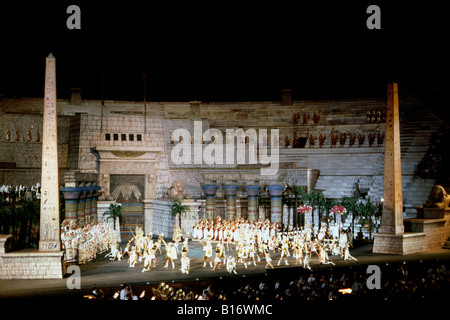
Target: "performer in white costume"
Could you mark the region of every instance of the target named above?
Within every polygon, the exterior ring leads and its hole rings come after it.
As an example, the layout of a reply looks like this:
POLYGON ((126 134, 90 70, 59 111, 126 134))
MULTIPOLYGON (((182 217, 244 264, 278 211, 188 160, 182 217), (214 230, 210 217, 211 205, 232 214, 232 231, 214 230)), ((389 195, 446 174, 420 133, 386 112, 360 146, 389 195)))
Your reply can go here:
POLYGON ((213 271, 217 268, 217 269, 221 269, 222 263, 222 257, 225 257, 224 252, 224 247, 222 243, 218 243, 216 247, 215 254, 214 264, 213 271))
POLYGON ((182 273, 184 273, 189 274, 190 266, 190 259, 191 258, 187 257, 187 253, 189 250, 188 245, 187 241, 188 242, 187 238, 186 238, 183 245, 181 249, 181 256, 182 254, 181 261, 181 269, 182 273))
POLYGON ((270 256, 270 253, 268 249, 266 249, 264 250, 264 254, 266 261, 265 269, 266 269, 270 266, 273 270, 274 268, 271 262, 272 260, 270 256))
POLYGON ((280 258, 278 262, 278 266, 280 266, 280 264, 283 258, 284 258, 285 262, 286 265, 290 265, 289 264, 286 258, 290 256, 289 249, 289 245, 288 240, 285 236, 282 242, 281 253, 281 254, 280 258))
POLYGON ((320 256, 319 260, 320 264, 329 264, 336 265, 331 261, 329 260, 326 248, 324 247, 326 246, 319 245, 320 252, 320 256))
POLYGON ((203 267, 205 267, 208 260, 212 269, 213 267, 211 258, 212 256, 212 247, 210 238, 209 237, 205 246, 201 240, 200 242, 203 247, 204 255, 204 262, 203 267))
POLYGON ((168 263, 171 262, 172 266, 172 268, 175 268, 175 265, 174 260, 177 259, 177 247, 171 241, 168 245, 164 240, 162 240, 164 244, 166 247, 166 265, 163 267, 167 268, 168 267, 168 263))
POLYGON ((345 247, 344 252, 344 260, 353 260, 357 261, 357 259, 350 254, 349 249, 349 245, 348 243, 345 247))
POLYGON ((134 268, 136 263, 138 259, 138 257, 135 246, 134 245, 129 253, 129 260, 128 258, 129 267, 134 268))
POLYGON ((233 256, 228 256, 227 260, 227 267, 226 267, 228 272, 231 273, 237 274, 236 269, 236 264, 235 257, 233 256))

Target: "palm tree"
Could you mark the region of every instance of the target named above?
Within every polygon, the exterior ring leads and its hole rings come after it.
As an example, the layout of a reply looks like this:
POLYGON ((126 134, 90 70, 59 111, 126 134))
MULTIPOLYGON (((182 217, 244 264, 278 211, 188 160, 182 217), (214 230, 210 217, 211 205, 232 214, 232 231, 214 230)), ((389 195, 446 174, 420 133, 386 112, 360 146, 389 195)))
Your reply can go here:
POLYGON ((175 217, 178 215, 179 221, 179 226, 181 230, 181 217, 182 213, 185 213, 185 215, 190 208, 188 206, 182 205, 182 200, 180 199, 176 199, 173 203, 171 209, 172 216, 175 217))
POLYGON ((4 202, 4 198, 0 194, 0 226, 2 230, 1 231, 2 234, 9 234, 10 224, 12 212, 11 211, 8 207, 3 206, 4 202))
MULTIPOLYGON (((356 217, 358 213, 357 211, 358 207, 358 202, 356 198, 352 197, 343 197, 341 200, 341 204, 346 208, 347 212, 352 212, 352 232, 354 232, 354 222, 356 217)), ((346 217, 344 214, 343 217, 343 223, 346 219, 346 217)))
POLYGON ((327 227, 329 226, 329 214, 331 209, 336 205, 338 205, 338 201, 336 199, 328 198, 324 197, 323 204, 323 208, 325 211, 326 215, 326 219, 327 227))
POLYGON ((119 226, 124 221, 124 217, 123 210, 122 206, 117 204, 110 204, 109 210, 105 211, 104 216, 108 216, 107 217, 106 221, 110 221, 108 220, 113 219, 114 224, 113 227, 115 231, 116 229, 116 219, 119 219, 119 226))
POLYGON ((40 201, 36 201, 36 199, 32 200, 27 200, 22 203, 22 209, 25 213, 23 218, 27 218, 21 220, 20 232, 22 236, 22 241, 25 240, 26 247, 30 248, 32 244, 31 234, 33 225, 39 225, 40 207, 40 201))
POLYGON ((303 199, 303 195, 306 194, 306 190, 302 187, 294 183, 294 184, 288 186, 289 192, 294 195, 294 206, 295 204, 294 211, 294 224, 298 229, 299 223, 302 227, 304 222, 300 220, 301 214, 297 212, 298 207, 299 205, 298 201, 299 199, 299 195, 301 195, 303 199))
POLYGON ((371 239, 372 228, 373 226, 372 215, 374 215, 378 210, 378 208, 371 202, 370 198, 367 198, 366 204, 365 206, 366 208, 366 212, 368 216, 368 225, 369 235, 369 239, 371 239))
POLYGON ((319 210, 319 221, 320 219, 320 208, 322 199, 321 199, 323 196, 321 192, 316 190, 313 190, 309 193, 307 193, 303 194, 302 199, 304 199, 306 203, 312 207, 312 228, 314 231, 314 210, 317 209, 319 210))
MULTIPOLYGON (((322 214, 324 209, 326 213, 326 211, 329 205, 329 202, 327 198, 320 192, 317 197, 317 204, 319 216, 319 228, 321 224, 323 219, 322 218, 322 214)), ((331 207, 330 208, 331 210, 331 207)))

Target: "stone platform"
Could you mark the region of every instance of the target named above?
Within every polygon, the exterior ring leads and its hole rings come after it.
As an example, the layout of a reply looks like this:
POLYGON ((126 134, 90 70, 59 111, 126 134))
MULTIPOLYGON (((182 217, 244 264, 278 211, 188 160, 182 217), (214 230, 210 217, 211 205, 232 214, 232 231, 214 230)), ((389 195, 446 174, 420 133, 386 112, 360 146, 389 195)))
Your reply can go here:
POLYGON ((404 225, 405 233, 395 234, 379 233, 374 235, 374 253, 382 253, 399 254, 403 255, 429 251, 442 248, 445 244, 450 235, 450 209, 424 208, 424 218, 418 219, 404 219, 404 225))
POLYGON ((63 260, 64 255, 64 251, 54 252, 45 252, 37 250, 24 250, 9 252, 6 250, 8 246, 7 244, 12 237, 11 235, 0 235, 0 242, 1 247, 0 252, 0 279, 62 279, 65 273, 65 268, 63 260))
POLYGON ((405 255, 423 252, 423 243, 427 233, 421 232, 411 232, 409 233, 392 234, 390 233, 380 233, 374 234, 374 240, 373 253, 405 255))

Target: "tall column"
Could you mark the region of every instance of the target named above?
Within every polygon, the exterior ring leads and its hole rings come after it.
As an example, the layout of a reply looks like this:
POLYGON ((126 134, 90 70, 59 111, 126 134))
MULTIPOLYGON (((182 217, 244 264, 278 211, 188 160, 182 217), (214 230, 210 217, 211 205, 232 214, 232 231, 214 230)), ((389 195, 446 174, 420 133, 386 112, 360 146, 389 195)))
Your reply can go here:
POLYGON ((78 225, 82 227, 85 226, 85 201, 87 189, 87 187, 80 187, 80 192, 78 206, 78 215, 77 219, 78 225))
POLYGON ((282 193, 284 189, 284 185, 270 185, 267 187, 270 193, 271 201, 271 222, 274 223, 281 224, 282 206, 282 193))
POLYGON ((43 122, 42 155, 41 184, 40 230, 39 251, 61 251, 60 234, 60 210, 59 197, 60 193, 59 186, 59 174, 57 120, 56 74, 56 61, 51 52, 46 59, 43 122))
POLYGON ((86 225, 90 224, 91 220, 91 204, 93 192, 93 188, 90 186, 87 187, 85 202, 85 223, 86 225))
POLYGON ((78 209, 79 196, 80 192, 81 189, 77 187, 64 187, 60 189, 63 193, 64 198, 65 202, 65 220, 66 220, 70 223, 72 222, 77 223, 78 209))
POLYGON ((244 187, 247 193, 248 197, 248 220, 251 221, 257 221, 259 213, 258 208, 258 200, 259 192, 261 188, 261 186, 257 185, 247 185, 244 187))
POLYGON ((236 217, 236 198, 237 192, 240 187, 237 185, 224 185, 223 188, 225 193, 226 199, 226 219, 227 221, 231 221, 235 219, 236 217))
POLYGON ((100 190, 102 188, 98 186, 92 186, 93 192, 91 202, 91 221, 95 222, 93 223, 98 223, 97 207, 98 195, 98 190, 100 190))
POLYGON ((384 197, 382 217, 382 233, 400 234, 404 232, 403 219, 402 185, 401 174, 400 128, 399 117, 398 87, 397 83, 388 83, 387 102, 387 115, 386 126, 385 149, 384 172, 383 199, 384 197))
POLYGON ((206 196, 206 207, 205 218, 208 219, 215 219, 216 214, 215 205, 215 197, 217 190, 220 187, 216 185, 203 185, 202 188, 206 196))

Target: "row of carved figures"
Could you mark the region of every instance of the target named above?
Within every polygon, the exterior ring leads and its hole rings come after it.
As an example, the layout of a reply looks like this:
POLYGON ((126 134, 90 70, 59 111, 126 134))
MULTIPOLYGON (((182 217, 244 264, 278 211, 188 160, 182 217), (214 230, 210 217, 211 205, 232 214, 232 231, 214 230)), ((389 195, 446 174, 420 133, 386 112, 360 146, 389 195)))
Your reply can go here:
MULTIPOLYGON (((4 140, 7 141, 22 141, 20 130, 18 129, 15 130, 15 136, 12 140, 11 133, 11 132, 9 128, 7 128, 5 132, 4 140)), ((32 130, 35 126, 31 125, 27 132, 27 136, 26 141, 28 142, 32 142, 33 140, 32 130)), ((41 136, 39 127, 37 127, 36 131, 35 142, 40 142, 41 136)), ((22 140, 25 141, 25 139, 22 140)))
MULTIPOLYGON (((386 113, 385 111, 377 110, 379 111, 373 110, 368 110, 366 114, 366 122, 369 123, 385 123, 386 121, 386 113)), ((310 119, 310 115, 303 111, 302 115, 299 114, 301 113, 294 113, 293 116, 293 124, 295 125, 299 124, 300 120, 302 120, 302 125, 308 125, 308 123, 310 119)), ((320 113, 314 111, 312 118, 314 125, 318 125, 320 120, 320 113)))
POLYGON ((366 122, 369 123, 385 123, 386 121, 386 113, 385 111, 381 112, 379 109, 378 111, 372 110, 373 111, 368 110, 366 114, 366 122))
MULTIPOLYGON (((366 135, 363 133, 354 134, 354 133, 349 132, 347 133, 331 133, 330 137, 331 141, 331 148, 337 147, 336 146, 339 141, 339 147, 344 147, 348 138, 348 146, 351 147, 357 143, 361 148, 365 141, 366 135)), ((370 132, 367 134, 369 147, 373 147, 376 138, 377 146, 382 146, 384 139, 384 134, 377 130, 377 133, 370 132)), ((307 138, 310 147, 314 147, 317 141, 319 147, 322 148, 328 136, 319 132, 319 136, 314 136, 311 132, 307 138)), ((300 137, 295 133, 292 142, 288 135, 285 138, 285 147, 300 148, 300 137)))
MULTIPOLYGON (((302 120, 302 125, 308 125, 308 124, 310 117, 308 114, 303 111, 302 120)), ((320 120, 320 114, 314 111, 313 117, 313 121, 314 125, 318 125, 320 120)), ((300 119, 300 114, 296 113, 294 113, 293 116, 293 124, 298 124, 300 119)))

